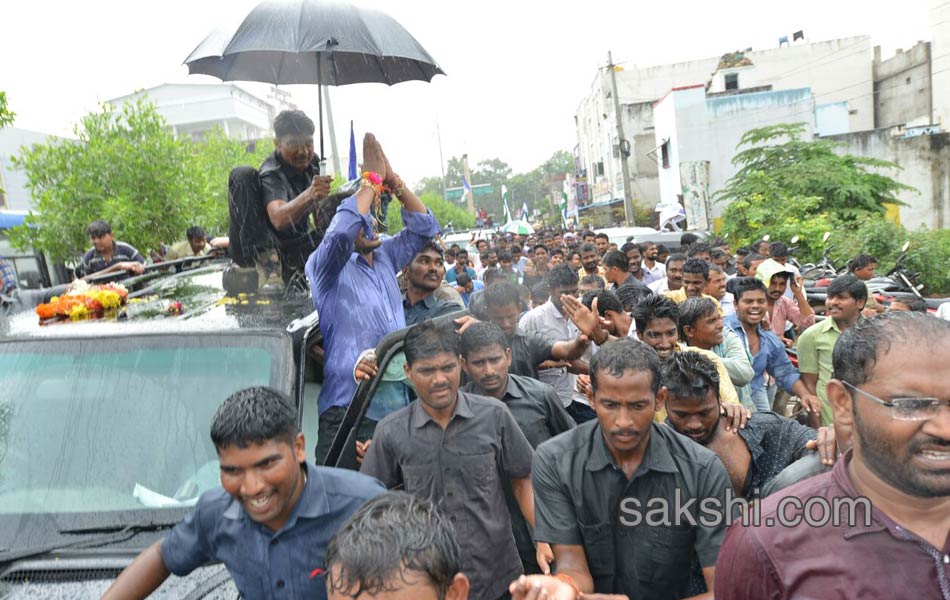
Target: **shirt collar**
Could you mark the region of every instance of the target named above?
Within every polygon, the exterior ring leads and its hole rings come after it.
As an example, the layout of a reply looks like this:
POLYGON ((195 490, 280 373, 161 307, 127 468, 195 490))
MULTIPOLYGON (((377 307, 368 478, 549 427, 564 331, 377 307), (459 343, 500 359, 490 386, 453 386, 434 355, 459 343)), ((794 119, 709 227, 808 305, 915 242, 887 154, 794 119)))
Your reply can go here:
MULTIPOLYGON (((325 482, 313 465, 306 463, 306 482, 290 517, 280 531, 284 531, 294 526, 298 518, 317 518, 330 513, 329 499, 327 494, 325 482)), ((238 500, 232 498, 231 502, 223 513, 222 517, 233 520, 247 520, 248 516, 238 500)))
MULTIPOLYGON (((650 470, 673 473, 677 471, 667 443, 658 430, 658 425, 654 423, 651 426, 650 438, 647 449, 642 462, 636 472, 645 472, 650 470)), ((598 423, 593 429, 593 435, 592 444, 587 463, 587 471, 598 471, 610 466, 616 466, 615 462, 607 447, 602 429, 598 423)))
POLYGON ((550 299, 544 304, 542 306, 542 310, 546 311, 552 318, 560 320, 567 320, 567 318, 563 315, 561 313, 553 303, 550 299))
POLYGON ((507 384, 505 393, 503 397, 505 398, 509 397, 518 398, 522 398, 524 394, 519 384, 516 382, 514 377, 509 373, 507 380, 507 384))
MULTIPOLYGON (((428 423, 434 421, 428 413, 421 405, 421 400, 415 400, 412 410, 411 426, 414 430, 423 427, 428 423)), ((454 413, 453 418, 457 417, 469 419, 473 417, 469 401, 465 393, 459 390, 457 394, 457 401, 454 413)))
POLYGON ((421 303, 428 309, 432 309, 437 302, 434 292, 424 296, 420 302, 414 305, 410 303, 408 296, 408 292, 404 291, 402 294, 403 303, 405 307, 412 307, 417 305, 421 303))

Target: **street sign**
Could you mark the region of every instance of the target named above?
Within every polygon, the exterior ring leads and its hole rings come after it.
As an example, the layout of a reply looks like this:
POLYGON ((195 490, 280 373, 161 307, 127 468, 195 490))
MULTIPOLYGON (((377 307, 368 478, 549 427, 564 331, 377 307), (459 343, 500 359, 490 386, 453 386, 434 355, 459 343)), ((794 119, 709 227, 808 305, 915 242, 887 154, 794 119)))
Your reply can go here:
MULTIPOLYGON (((495 188, 490 184, 480 184, 472 186, 472 192, 475 197, 489 195, 493 193, 495 188)), ((458 187, 456 188, 450 188, 446 189, 446 200, 461 200, 463 193, 463 187, 458 187)))

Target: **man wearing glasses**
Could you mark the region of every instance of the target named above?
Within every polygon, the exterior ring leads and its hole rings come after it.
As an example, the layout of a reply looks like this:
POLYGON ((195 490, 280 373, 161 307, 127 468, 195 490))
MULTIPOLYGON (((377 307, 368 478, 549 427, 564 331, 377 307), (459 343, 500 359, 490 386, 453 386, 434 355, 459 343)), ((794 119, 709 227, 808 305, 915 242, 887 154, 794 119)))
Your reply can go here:
POLYGON ((759 524, 734 524, 727 534, 716 565, 715 596, 732 600, 798 598, 950 598, 950 378, 950 323, 921 313, 893 312, 860 321, 842 333, 833 352, 833 376, 826 393, 835 413, 835 424, 851 427, 853 445, 829 472, 801 482, 763 500, 759 524))

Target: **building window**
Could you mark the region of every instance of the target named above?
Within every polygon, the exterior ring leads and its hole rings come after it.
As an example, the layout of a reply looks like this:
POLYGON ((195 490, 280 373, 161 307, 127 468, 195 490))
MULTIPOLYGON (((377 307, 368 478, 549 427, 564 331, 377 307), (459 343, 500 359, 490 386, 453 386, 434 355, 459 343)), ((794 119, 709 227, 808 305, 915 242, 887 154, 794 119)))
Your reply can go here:
POLYGON ((604 164, 602 161, 600 162, 595 163, 595 176, 603 176, 604 174, 604 164))
POLYGON ((670 143, 668 139, 661 146, 661 156, 662 168, 667 169, 671 167, 670 160, 670 143))
POLYGON ((735 90, 739 89, 738 77, 738 73, 729 73, 724 75, 725 91, 735 90))

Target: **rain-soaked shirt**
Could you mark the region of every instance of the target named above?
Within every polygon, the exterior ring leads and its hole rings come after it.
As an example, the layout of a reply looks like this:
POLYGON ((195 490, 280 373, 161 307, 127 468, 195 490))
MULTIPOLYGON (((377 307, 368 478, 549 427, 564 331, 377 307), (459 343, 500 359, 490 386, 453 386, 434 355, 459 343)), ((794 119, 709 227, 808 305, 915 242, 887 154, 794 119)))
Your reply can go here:
MULTIPOLYGON (((313 177, 319 175, 319 164, 315 156, 304 172, 298 172, 281 158, 279 151, 275 151, 263 163, 259 171, 262 190, 262 201, 264 208, 272 201, 279 200, 290 202, 310 187, 313 177)), ((287 230, 271 229, 277 237, 283 239, 295 239, 307 233, 309 213, 304 215, 287 230)))
POLYGON ((244 599, 306 598, 327 599, 325 578, 317 574, 325 568, 325 552, 331 538, 351 515, 366 501, 385 492, 379 482, 367 476, 343 469, 317 467, 307 464, 306 468, 307 478, 304 488, 287 522, 276 532, 251 519, 237 500, 232 498, 222 487, 203 493, 194 510, 161 542, 161 555, 166 568, 175 575, 184 576, 208 562, 223 562, 244 599))
POLYGON ((402 299, 395 274, 405 267, 430 239, 439 232, 439 224, 429 210, 425 214, 401 210, 405 229, 385 241, 373 252, 373 265, 355 251, 354 242, 361 228, 371 229, 371 216, 358 213, 355 194, 343 201, 332 221, 323 240, 307 261, 306 272, 324 340, 325 359, 324 368, 324 383, 318 401, 318 410, 321 415, 330 407, 349 405, 357 386, 352 374, 356 361, 363 351, 375 347, 384 336, 406 326, 402 299))

